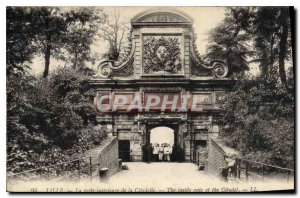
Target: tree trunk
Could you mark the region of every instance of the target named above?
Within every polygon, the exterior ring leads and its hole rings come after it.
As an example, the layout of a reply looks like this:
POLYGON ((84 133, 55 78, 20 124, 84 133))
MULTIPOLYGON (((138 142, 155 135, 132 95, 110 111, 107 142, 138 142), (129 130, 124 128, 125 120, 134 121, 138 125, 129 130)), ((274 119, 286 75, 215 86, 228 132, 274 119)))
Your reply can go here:
POLYGON ((73 69, 76 69, 77 68, 78 54, 76 50, 75 55, 75 60, 73 64, 73 69))
POLYGON ((47 41, 45 53, 45 66, 43 74, 43 78, 46 78, 48 76, 49 72, 50 61, 51 51, 51 43, 50 45, 51 39, 51 35, 48 35, 47 37, 47 41))
POLYGON ((286 84, 286 80, 285 65, 285 60, 287 52, 287 47, 288 29, 288 8, 281 8, 280 12, 281 12, 280 18, 280 22, 282 27, 282 31, 280 36, 279 51, 279 73, 281 81, 284 84, 286 84))
POLYGON ((270 46, 270 56, 269 67, 270 67, 268 72, 269 72, 272 77, 274 73, 272 73, 276 71, 275 70, 273 66, 274 64, 274 46, 275 34, 273 34, 271 39, 270 46))
POLYGON ((51 47, 48 43, 46 48, 45 55, 45 66, 43 74, 43 76, 45 79, 48 75, 49 73, 50 57, 51 47))
POLYGON ((270 72, 269 68, 270 68, 269 64, 269 60, 267 50, 261 52, 262 56, 261 54, 260 65, 261 75, 266 78, 270 77, 269 76, 269 70, 270 72))

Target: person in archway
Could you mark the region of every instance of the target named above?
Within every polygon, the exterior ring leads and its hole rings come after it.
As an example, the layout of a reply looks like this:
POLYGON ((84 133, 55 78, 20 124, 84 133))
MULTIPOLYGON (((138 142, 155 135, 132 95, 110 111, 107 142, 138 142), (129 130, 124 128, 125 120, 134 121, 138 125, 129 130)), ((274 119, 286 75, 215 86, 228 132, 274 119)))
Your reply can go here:
POLYGON ((152 156, 151 146, 149 143, 148 145, 146 144, 142 146, 143 152, 143 158, 146 163, 150 163, 151 161, 151 154, 152 156))
POLYGON ((154 144, 153 149, 153 161, 158 162, 159 160, 159 155, 158 157, 159 153, 159 144, 155 143, 157 144, 154 144))
POLYGON ((168 162, 170 162, 170 159, 171 149, 169 144, 165 144, 164 147, 163 152, 165 160, 164 158, 164 160, 168 162))
POLYGON ((161 144, 158 151, 159 151, 158 154, 159 160, 160 162, 163 161, 164 151, 164 144, 161 144))
POLYGON ((148 152, 149 152, 148 159, 149 164, 152 160, 153 162, 153 146, 151 142, 148 148, 149 149, 148 152))
POLYGON ((144 143, 142 146, 142 150, 143 156, 142 157, 142 161, 144 162, 148 161, 146 160, 147 158, 147 151, 146 146, 144 143))
POLYGON ((171 160, 171 156, 173 152, 173 145, 172 147, 170 143, 168 146, 169 152, 169 161, 168 159, 169 163, 171 160))
POLYGON ((174 145, 176 144, 172 145, 171 159, 172 162, 176 162, 178 159, 177 160, 177 155, 178 155, 176 151, 177 147, 174 145))

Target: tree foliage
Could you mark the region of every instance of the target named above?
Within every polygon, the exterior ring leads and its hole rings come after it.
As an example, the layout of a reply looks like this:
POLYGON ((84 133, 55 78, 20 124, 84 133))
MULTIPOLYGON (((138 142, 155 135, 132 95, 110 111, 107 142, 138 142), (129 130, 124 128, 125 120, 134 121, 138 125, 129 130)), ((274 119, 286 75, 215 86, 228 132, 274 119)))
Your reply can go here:
POLYGON ((255 63, 259 64, 262 75, 272 78, 274 75, 280 77, 281 83, 286 84, 286 73, 285 68, 286 64, 290 59, 292 50, 291 41, 291 28, 290 9, 287 7, 237 7, 233 8, 228 8, 225 19, 215 28, 211 31, 209 43, 206 57, 214 59, 221 59, 226 60, 232 73, 241 73, 248 69, 249 63, 255 62, 255 63))
POLYGON ((295 119, 294 114, 295 106, 294 77, 293 65, 287 70, 286 63, 290 60, 292 52, 291 43, 290 16, 290 9, 286 7, 237 7, 228 9, 225 19, 215 28, 211 32, 207 56, 214 59, 221 58, 225 60, 233 73, 242 73, 241 77, 233 91, 225 96, 225 99, 221 105, 221 124, 222 126, 221 135, 228 145, 240 151, 244 157, 254 160, 291 168, 294 168, 294 125, 295 119), (245 75, 243 71, 246 70, 251 62, 259 64, 262 74, 256 77, 245 75))
POLYGON ((48 152, 63 152, 67 150, 72 151, 72 155, 83 153, 88 148, 99 144, 102 139, 106 136, 106 130, 98 128, 92 101, 94 96, 93 90, 88 87, 88 76, 68 68, 62 68, 50 75, 49 78, 39 78, 26 75, 20 75, 18 80, 13 76, 9 77, 8 82, 7 99, 7 132, 8 170, 14 172, 18 172, 25 169, 36 167, 40 162, 33 157, 43 155, 48 152), (18 158, 19 155, 23 157, 18 158))
POLYGON ((64 61, 75 69, 81 69, 85 67, 85 61, 94 63, 94 58, 91 52, 91 46, 95 40, 99 29, 105 23, 107 19, 107 15, 101 9, 97 9, 79 8, 68 11, 65 15, 67 19, 66 24, 67 22, 67 28, 66 35, 64 41, 66 44, 62 51, 64 52, 58 58, 64 61))
POLYGON ((64 39, 66 31, 67 33, 67 28, 66 19, 63 15, 63 12, 59 8, 55 7, 33 7, 29 9, 33 19, 30 23, 33 32, 35 33, 33 41, 39 55, 43 56, 44 60, 44 65, 43 78, 47 77, 49 73, 50 62, 51 56, 58 56, 59 53, 64 44, 64 39))
POLYGON ((238 83, 234 91, 228 94, 225 98, 222 104, 221 121, 222 126, 221 135, 228 145, 240 151, 247 158, 280 166, 294 168, 294 115, 295 101, 293 89, 293 77, 289 71, 289 89, 276 81, 260 77, 257 79, 246 79, 238 83))
POLYGON ((104 17, 101 10, 97 13, 88 9, 78 10, 63 10, 53 7, 7 7, 7 166, 8 172, 18 172, 47 165, 77 157, 89 148, 99 144, 106 135, 106 127, 98 124, 92 104, 94 93, 87 83, 90 78, 82 67, 83 62, 90 59, 88 55, 95 34, 104 17), (58 56, 64 54, 65 61, 67 66, 59 69, 50 74, 39 76, 34 76, 28 73, 33 57, 43 53, 50 64, 50 56, 58 56), (78 66, 78 69, 74 69, 74 65, 78 66), (49 78, 41 78, 47 76, 49 78))
POLYGON ((225 60, 230 67, 230 73, 240 73, 244 71, 249 69, 247 60, 253 53, 250 47, 249 43, 251 39, 251 35, 245 30, 248 21, 251 14, 250 12, 250 8, 242 8, 240 9, 229 9, 224 20, 215 28, 210 32, 209 44, 207 48, 207 52, 206 57, 212 59, 218 59, 225 60))
POLYGON ((107 20, 105 25, 101 27, 100 26, 100 31, 99 35, 104 41, 108 43, 108 49, 106 53, 104 53, 103 57, 109 60, 121 62, 126 56, 128 54, 128 50, 131 46, 130 41, 131 38, 126 37, 126 33, 128 32, 129 28, 128 28, 126 23, 121 21, 119 12, 115 12, 113 18, 107 20), (126 46, 126 38, 128 42, 129 41, 126 46))
POLYGON ((50 62, 52 57, 65 61, 67 65, 71 65, 75 68, 80 67, 82 70, 85 61, 93 61, 90 51, 91 47, 99 28, 106 21, 106 16, 101 9, 83 8, 69 8, 61 9, 57 7, 7 7, 7 33, 8 37, 7 42, 7 65, 9 66, 8 73, 13 68, 17 68, 22 69, 18 64, 32 59, 33 56, 41 55, 44 59, 44 66, 43 77, 47 77, 49 73, 50 62))
POLYGON ((36 49, 32 43, 35 34, 34 33, 30 24, 33 20, 31 15, 29 9, 25 9, 20 7, 7 7, 6 14, 6 28, 7 34, 6 32, 7 37, 6 42, 6 67, 7 75, 15 74, 13 73, 20 71, 24 72, 29 66, 31 60, 33 56, 36 51, 36 49))
POLYGON ((270 74, 279 73, 280 79, 283 84, 287 83, 286 82, 285 65, 285 61, 288 61, 291 55, 291 45, 290 40, 291 40, 290 17, 290 11, 288 7, 264 7, 260 8, 257 8, 253 14, 254 16, 250 24, 253 27, 249 30, 253 36, 254 41, 254 45, 257 52, 255 58, 259 63, 262 71, 262 75, 265 75, 266 77, 270 77, 270 74))

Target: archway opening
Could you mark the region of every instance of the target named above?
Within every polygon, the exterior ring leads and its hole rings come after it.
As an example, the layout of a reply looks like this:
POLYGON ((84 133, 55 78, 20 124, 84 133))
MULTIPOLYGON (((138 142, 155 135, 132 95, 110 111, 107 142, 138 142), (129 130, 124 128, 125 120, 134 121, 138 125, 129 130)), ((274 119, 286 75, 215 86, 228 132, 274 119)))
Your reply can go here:
POLYGON ((176 143, 175 133, 173 129, 168 127, 162 126, 158 126, 160 127, 156 127, 151 130, 150 131, 150 138, 149 136, 150 142, 149 140, 150 146, 148 152, 149 153, 148 158, 149 156, 148 160, 154 162, 168 162, 173 161, 173 153, 174 147, 176 143))
POLYGON ((174 130, 168 127, 160 126, 161 127, 156 127, 151 130, 150 133, 150 142, 152 145, 157 144, 161 145, 162 144, 168 144, 172 147, 174 145, 175 139, 174 134, 174 130))

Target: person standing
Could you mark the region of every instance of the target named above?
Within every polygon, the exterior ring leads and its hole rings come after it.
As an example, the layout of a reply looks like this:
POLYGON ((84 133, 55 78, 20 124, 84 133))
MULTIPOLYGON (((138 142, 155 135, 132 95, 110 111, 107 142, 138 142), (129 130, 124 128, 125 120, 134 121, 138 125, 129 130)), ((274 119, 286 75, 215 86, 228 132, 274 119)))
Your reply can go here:
POLYGON ((169 151, 169 157, 168 161, 170 162, 171 161, 171 157, 173 149, 169 143, 168 147, 169 151))
POLYGON ((165 146, 163 150, 163 154, 164 154, 165 161, 170 162, 170 149, 168 144, 165 144, 165 146))
POLYGON ((158 162, 159 160, 159 155, 158 157, 159 153, 159 144, 155 143, 157 144, 154 144, 153 151, 153 161, 158 162))
POLYGON ((149 151, 148 162, 151 163, 149 162, 153 161, 153 146, 151 142, 150 144, 149 149, 148 153, 149 151))
POLYGON ((161 144, 158 150, 158 153, 159 161, 162 161, 163 159, 164 153, 164 149, 163 144, 161 144))
POLYGON ((172 145, 171 156, 170 154, 171 160, 172 162, 176 162, 177 160, 176 149, 175 145, 172 145))

